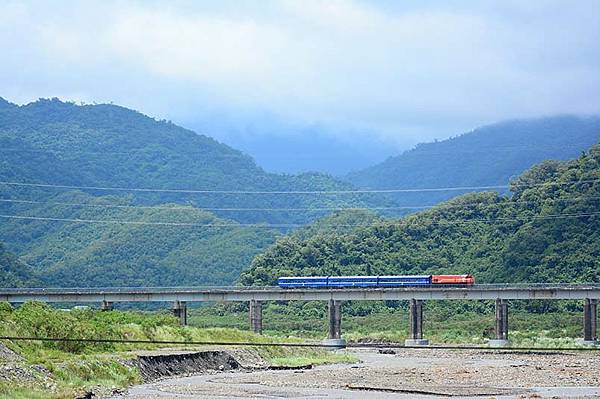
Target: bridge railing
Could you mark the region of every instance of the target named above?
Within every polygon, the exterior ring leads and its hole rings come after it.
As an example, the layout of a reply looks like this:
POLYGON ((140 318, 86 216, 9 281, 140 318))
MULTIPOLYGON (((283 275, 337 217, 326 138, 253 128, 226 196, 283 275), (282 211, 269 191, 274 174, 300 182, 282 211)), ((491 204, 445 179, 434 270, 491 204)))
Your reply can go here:
MULTIPOLYGON (((0 288, 0 294, 12 294, 16 293, 29 294, 83 294, 106 293, 181 293, 235 291, 263 291, 284 290, 277 286, 182 286, 174 287, 169 287, 56 287, 34 288, 0 288)), ((600 283, 497 283, 493 284, 476 284, 468 286, 437 284, 400 287, 347 288, 301 288, 292 290, 398 290, 441 289, 446 290, 450 289, 499 290, 522 289, 600 289, 600 283)))

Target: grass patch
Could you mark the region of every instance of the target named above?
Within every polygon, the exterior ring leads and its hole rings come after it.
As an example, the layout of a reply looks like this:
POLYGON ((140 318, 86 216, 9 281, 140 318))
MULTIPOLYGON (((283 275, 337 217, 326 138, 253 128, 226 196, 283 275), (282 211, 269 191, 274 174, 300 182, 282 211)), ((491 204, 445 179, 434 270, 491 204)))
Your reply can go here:
MULTIPOLYGON (((36 399, 61 398, 61 396, 56 396, 48 391, 38 387, 32 386, 17 385, 16 383, 8 382, 0 382, 0 399, 36 399)), ((66 398, 66 396, 62 396, 62 397, 66 398)))
MULTIPOLYGON (((515 346, 557 347, 563 345, 567 347, 578 345, 578 339, 583 336, 582 319, 582 312, 576 307, 580 304, 567 301, 546 311, 538 309, 535 301, 512 301, 509 316, 509 337, 515 346)), ((424 336, 433 343, 448 344, 465 344, 482 345, 494 336, 494 308, 493 301, 457 301, 435 302, 427 302, 424 311, 424 336)), ((386 306, 382 303, 375 303, 369 308, 353 302, 343 306, 342 329, 343 337, 350 342, 393 342, 402 343, 408 336, 408 309, 395 303, 391 306, 386 306)), ((325 304, 314 302, 294 302, 287 305, 268 303, 263 310, 263 325, 265 334, 284 339, 291 336, 313 339, 321 339, 327 336, 327 313, 325 304)), ((247 309, 239 305, 219 305, 193 310, 189 318, 192 325, 230 327, 248 329, 247 309)))
POLYGON ((83 388, 90 386, 125 387, 142 381, 136 368, 128 367, 121 363, 118 358, 108 358, 96 355, 75 358, 54 367, 53 374, 54 376, 64 388, 83 388))
MULTIPOLYGON (((71 398, 83 394, 88 388, 97 386, 122 388, 141 381, 137 369, 126 364, 125 360, 135 357, 135 351, 157 349, 163 347, 174 347, 178 349, 199 350, 217 347, 219 342, 245 342, 258 343, 281 342, 303 342, 303 339, 280 335, 266 336, 232 328, 216 327, 210 328, 182 327, 174 317, 166 313, 154 312, 129 312, 119 311, 103 312, 91 309, 84 309, 65 312, 40 303, 27 303, 15 309, 5 304, 0 307, 0 334, 7 335, 70 338, 104 338, 187 342, 198 341, 213 343, 201 347, 194 345, 102 343, 76 342, 8 341, 2 342, 25 358, 23 366, 43 365, 50 373, 51 390, 43 380, 29 383, 16 381, 0 382, 0 398, 19 398, 28 399, 49 398, 53 399, 71 398)), ((294 366, 356 361, 350 356, 316 348, 294 347, 271 347, 261 346, 254 349, 270 364, 294 366)))
POLYGON ((359 360, 354 356, 350 354, 331 354, 327 355, 305 356, 296 356, 270 359, 271 364, 276 366, 299 367, 309 365, 317 365, 339 363, 355 363, 359 360))

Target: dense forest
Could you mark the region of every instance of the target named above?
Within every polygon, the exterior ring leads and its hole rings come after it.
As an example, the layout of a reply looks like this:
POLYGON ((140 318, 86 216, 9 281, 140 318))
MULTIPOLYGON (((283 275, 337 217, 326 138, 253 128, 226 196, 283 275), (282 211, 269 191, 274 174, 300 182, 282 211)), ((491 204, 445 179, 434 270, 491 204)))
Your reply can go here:
POLYGON ((221 285, 234 283, 243 268, 247 267, 254 256, 274 241, 279 231, 261 226, 244 226, 235 221, 219 218, 212 214, 193 207, 170 204, 148 207, 135 206, 127 199, 116 197, 93 197, 85 193, 69 192, 55 198, 54 205, 36 204, 20 214, 41 217, 64 218, 99 222, 65 223, 49 221, 25 221, 21 220, 4 222, 2 228, 4 239, 9 239, 22 255, 20 260, 34 266, 33 276, 46 286, 148 286, 171 285, 221 285), (60 204, 82 204, 74 208, 60 204), (119 221, 134 221, 125 224, 119 221))
MULTIPOLYGON (((545 161, 533 167, 514 180, 511 186, 511 197, 494 192, 471 193, 443 203, 431 209, 397 220, 370 220, 369 225, 339 232, 334 227, 341 215, 331 216, 331 229, 311 234, 299 233, 280 238, 270 249, 255 258, 250 269, 242 274, 240 282, 247 285, 274 284, 280 275, 366 275, 452 273, 472 273, 481 283, 528 282, 597 282, 600 278, 600 144, 592 147, 589 152, 572 161, 545 161)), ((328 221, 320 221, 325 227, 328 221)))
POLYGON ((22 274, 11 272, 0 284, 8 286, 36 281, 41 285, 100 286, 149 285, 222 285, 232 283, 249 264, 253 256, 274 242, 275 237, 291 225, 307 223, 324 215, 330 207, 361 206, 366 203, 358 197, 343 194, 335 196, 269 194, 264 192, 348 189, 352 186, 319 173, 308 173, 296 176, 266 173, 248 156, 210 138, 179 127, 167 121, 158 121, 126 108, 107 104, 95 105, 77 105, 52 99, 19 106, 0 99, 0 235, 7 248, 28 265, 37 279, 31 280, 27 271, 22 274), (241 191, 263 191, 256 194, 189 192, 169 192, 170 189, 241 191), (8 184, 3 182, 58 185, 67 187, 25 186, 8 184), (280 229, 268 228, 265 224, 286 224, 280 229), (164 191, 146 191, 145 188, 157 188, 164 191), (97 188, 124 188, 115 191, 97 188))
MULTIPOLYGON (((57 185, 130 188, 137 189, 158 188, 163 191, 84 190, 92 195, 135 194, 133 200, 135 204, 181 203, 203 208, 213 208, 212 213, 242 222, 303 223, 324 216, 324 211, 305 209, 338 206, 363 206, 370 197, 359 198, 349 195, 292 195, 263 193, 271 191, 347 190, 353 187, 349 184, 316 172, 297 175, 279 175, 265 172, 248 156, 211 138, 177 126, 168 121, 158 121, 135 111, 109 104, 77 105, 55 99, 47 100, 43 99, 23 106, 17 106, 0 99, 0 146, 2 153, 0 164, 0 181, 14 181, 57 185), (203 192, 169 192, 169 190, 189 190, 230 191, 225 193, 203 192), (304 210, 256 210, 256 208, 301 208, 304 210), (236 193, 240 191, 263 191, 255 194, 236 193), (230 209, 253 208, 250 211, 230 209)), ((2 197, 16 196, 28 199, 50 198, 65 189, 34 187, 0 186, 2 197)))
MULTIPOLYGON (((505 185, 510 180, 516 177, 535 164, 548 159, 564 160, 573 159, 600 140, 600 117, 555 116, 536 119, 506 121, 478 128, 470 132, 446 140, 420 144, 413 149, 388 159, 384 162, 346 176, 346 180, 357 186, 380 189, 400 189, 505 185)), ((420 205, 432 205, 473 190, 451 190, 447 191, 405 192, 394 196, 394 203, 401 206, 420 205)), ((498 192, 507 193, 503 188, 498 192)))

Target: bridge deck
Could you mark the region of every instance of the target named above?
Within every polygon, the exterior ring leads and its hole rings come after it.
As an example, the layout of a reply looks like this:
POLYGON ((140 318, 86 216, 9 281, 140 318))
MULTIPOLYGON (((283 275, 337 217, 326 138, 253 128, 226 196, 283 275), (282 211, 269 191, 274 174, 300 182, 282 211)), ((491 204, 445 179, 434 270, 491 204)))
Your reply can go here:
POLYGON ((281 289, 277 287, 190 287, 74 288, 38 288, 0 289, 0 300, 16 303, 30 301, 57 302, 171 302, 177 301, 196 302, 218 302, 288 300, 405 300, 413 299, 432 300, 466 299, 471 300, 494 299, 600 299, 600 285, 550 284, 516 285, 479 285, 467 287, 428 286, 420 287, 386 288, 303 289, 281 289))

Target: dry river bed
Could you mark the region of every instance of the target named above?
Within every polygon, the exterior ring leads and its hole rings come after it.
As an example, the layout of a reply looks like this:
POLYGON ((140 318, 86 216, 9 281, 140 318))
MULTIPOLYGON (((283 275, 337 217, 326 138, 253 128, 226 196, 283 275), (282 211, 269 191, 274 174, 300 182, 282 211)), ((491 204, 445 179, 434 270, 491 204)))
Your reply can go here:
POLYGON ((172 378, 134 387, 124 394, 114 397, 119 399, 174 398, 289 398, 299 399, 338 398, 342 399, 399 398, 441 398, 446 397, 483 398, 585 398, 600 397, 600 354, 587 352, 551 353, 546 352, 524 353, 489 351, 467 351, 412 349, 402 349, 393 354, 382 354, 375 350, 352 350, 361 363, 319 366, 308 370, 278 370, 217 372, 185 377, 172 378))

